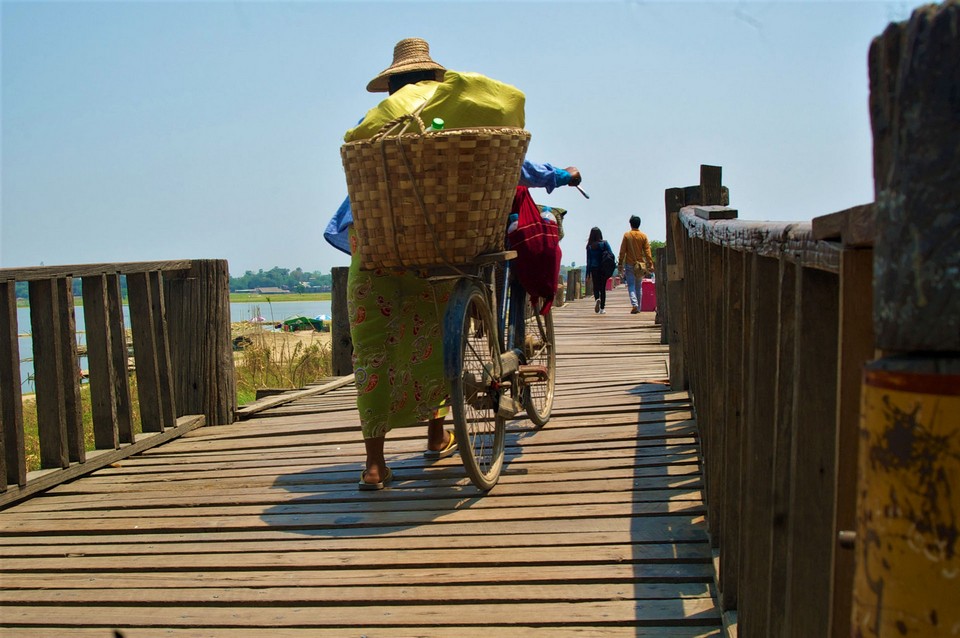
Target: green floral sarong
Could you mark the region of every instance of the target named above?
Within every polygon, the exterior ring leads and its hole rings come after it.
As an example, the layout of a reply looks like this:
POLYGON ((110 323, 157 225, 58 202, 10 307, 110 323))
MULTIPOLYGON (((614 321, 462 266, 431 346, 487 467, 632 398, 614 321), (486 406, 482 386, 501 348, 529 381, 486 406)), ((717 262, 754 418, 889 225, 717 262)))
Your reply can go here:
POLYGON ((357 392, 357 403, 364 439, 383 436, 394 427, 403 427, 425 422, 445 412, 442 407, 448 393, 443 371, 442 321, 454 282, 432 283, 418 277, 414 271, 387 270, 361 271, 355 234, 351 228, 350 236, 352 256, 348 279, 347 301, 353 349, 353 360, 357 392))

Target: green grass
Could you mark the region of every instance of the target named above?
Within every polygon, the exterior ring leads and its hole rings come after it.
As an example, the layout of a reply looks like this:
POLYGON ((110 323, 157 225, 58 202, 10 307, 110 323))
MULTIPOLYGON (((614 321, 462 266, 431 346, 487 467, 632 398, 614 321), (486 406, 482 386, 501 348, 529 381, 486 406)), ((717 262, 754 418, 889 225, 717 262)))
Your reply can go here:
POLYGON ((255 400, 256 390, 262 388, 300 388, 332 374, 332 357, 330 349, 326 344, 317 344, 307 345, 300 343, 290 346, 271 347, 255 342, 242 350, 241 355, 235 358, 235 365, 238 405, 244 405, 255 400))

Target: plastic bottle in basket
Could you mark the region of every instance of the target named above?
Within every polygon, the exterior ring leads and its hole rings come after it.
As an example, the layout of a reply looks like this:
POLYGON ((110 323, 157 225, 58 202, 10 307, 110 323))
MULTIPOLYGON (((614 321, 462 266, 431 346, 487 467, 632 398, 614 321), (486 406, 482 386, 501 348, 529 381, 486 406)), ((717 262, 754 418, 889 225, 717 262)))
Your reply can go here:
POLYGON ((430 130, 435 131, 439 131, 443 129, 445 123, 443 119, 437 117, 432 120, 430 130))

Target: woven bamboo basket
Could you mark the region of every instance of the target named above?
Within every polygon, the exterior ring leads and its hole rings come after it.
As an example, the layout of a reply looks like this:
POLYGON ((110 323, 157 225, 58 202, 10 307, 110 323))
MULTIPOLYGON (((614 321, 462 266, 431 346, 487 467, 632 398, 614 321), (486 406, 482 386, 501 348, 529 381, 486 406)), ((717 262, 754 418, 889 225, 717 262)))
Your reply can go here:
POLYGON ((409 115, 387 124, 374 138, 343 144, 341 151, 363 269, 423 267, 466 264, 482 253, 502 250, 506 223, 530 137, 529 132, 518 128, 469 128, 424 132, 419 116, 409 115))

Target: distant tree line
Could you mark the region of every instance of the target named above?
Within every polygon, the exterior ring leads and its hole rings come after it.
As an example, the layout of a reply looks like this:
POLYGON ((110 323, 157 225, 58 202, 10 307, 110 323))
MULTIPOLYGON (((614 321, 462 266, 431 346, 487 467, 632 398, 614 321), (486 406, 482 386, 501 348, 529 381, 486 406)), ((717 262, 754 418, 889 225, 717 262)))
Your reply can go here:
POLYGON ((239 277, 230 277, 230 292, 260 288, 274 287, 293 292, 304 292, 321 290, 329 291, 332 284, 332 278, 330 274, 324 274, 319 271, 313 272, 307 272, 298 267, 293 270, 275 267, 268 271, 260 269, 257 273, 249 270, 239 277))
MULTIPOLYGON (((19 299, 27 299, 29 296, 29 286, 28 282, 16 282, 15 289, 15 296, 19 299)), ((72 291, 75 298, 79 299, 82 293, 81 282, 81 278, 72 278, 72 291)), ((126 297, 126 283, 125 278, 121 278, 120 282, 121 286, 121 293, 124 298, 126 297)))

